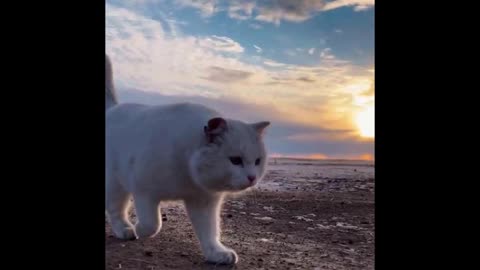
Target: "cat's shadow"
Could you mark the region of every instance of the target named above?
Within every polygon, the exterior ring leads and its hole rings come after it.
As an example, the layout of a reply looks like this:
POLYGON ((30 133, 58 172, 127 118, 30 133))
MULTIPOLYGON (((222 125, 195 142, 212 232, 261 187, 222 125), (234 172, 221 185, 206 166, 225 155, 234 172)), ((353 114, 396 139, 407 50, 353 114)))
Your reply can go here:
POLYGON ((236 265, 216 265, 205 262, 197 269, 205 270, 209 270, 213 269, 218 270, 237 269, 236 265))

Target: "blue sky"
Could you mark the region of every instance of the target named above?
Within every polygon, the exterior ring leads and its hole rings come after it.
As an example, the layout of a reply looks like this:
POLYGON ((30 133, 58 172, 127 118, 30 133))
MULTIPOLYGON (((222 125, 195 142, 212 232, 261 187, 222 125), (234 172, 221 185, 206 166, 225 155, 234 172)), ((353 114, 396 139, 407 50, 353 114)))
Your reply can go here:
POLYGON ((233 0, 229 1, 211 0, 132 0, 128 1, 106 0, 106 50, 112 59, 119 96, 123 102, 136 102, 159 104, 181 101, 201 102, 222 111, 225 115, 247 121, 270 120, 273 124, 266 136, 267 145, 272 155, 326 158, 352 158, 373 159, 374 140, 373 132, 374 120, 374 0, 339 0, 329 1, 307 0, 279 0, 273 1, 233 0))

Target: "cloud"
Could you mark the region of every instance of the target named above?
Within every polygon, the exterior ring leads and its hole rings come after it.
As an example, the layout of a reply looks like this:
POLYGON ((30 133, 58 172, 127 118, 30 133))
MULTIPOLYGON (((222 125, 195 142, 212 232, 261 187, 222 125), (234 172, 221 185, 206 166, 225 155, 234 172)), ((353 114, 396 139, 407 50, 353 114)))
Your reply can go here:
POLYGON ((253 19, 278 25, 281 21, 298 22, 302 22, 309 19, 317 13, 336 9, 344 7, 351 7, 356 11, 363 11, 369 9, 374 6, 374 0, 335 0, 331 1, 323 0, 264 0, 260 1, 248 0, 175 0, 174 2, 181 7, 188 7, 198 9, 200 13, 203 17, 208 17, 213 15, 217 12, 226 11, 230 18, 238 20, 246 20, 253 19))
POLYGON ((370 87, 366 91, 362 93, 362 95, 367 96, 374 96, 375 92, 375 85, 372 83, 370 87))
POLYGON ((374 151, 374 142, 348 141, 349 140, 341 141, 319 140, 313 142, 311 141, 297 141, 293 142, 285 139, 267 138, 270 139, 269 146, 272 152, 281 153, 287 156, 302 154, 305 155, 321 153, 332 158, 358 157, 367 154, 373 155, 374 151))
POLYGON ((260 46, 254 45, 253 46, 256 50, 257 53, 262 53, 263 49, 262 51, 262 48, 258 47, 260 46))
MULTIPOLYGON (((278 129, 278 123, 282 122, 289 123, 282 119, 282 113, 277 110, 275 106, 260 105, 238 100, 232 97, 210 97, 194 95, 165 95, 160 93, 148 92, 131 88, 123 87, 118 89, 118 94, 120 102, 128 102, 152 105, 162 105, 183 102, 187 102, 203 104, 223 113, 224 116, 228 118, 237 119, 247 122, 255 122, 264 120, 275 121, 278 129)), ((283 124, 287 126, 286 133, 278 133, 278 136, 282 136, 295 133, 295 127, 289 126, 289 124, 283 124)), ((309 130, 317 130, 313 128, 303 128, 302 131, 309 130)))
POLYGON ((260 105, 249 102, 240 101, 230 97, 213 98, 213 97, 166 95, 156 93, 140 91, 135 89, 119 88, 118 95, 120 102, 128 102, 155 105, 162 105, 183 102, 199 103, 210 107, 222 113, 226 118, 233 119, 238 119, 248 123, 267 120, 272 122, 266 133, 266 140, 267 146, 271 154, 277 153, 277 156, 304 157, 308 156, 312 157, 320 153, 327 158, 340 158, 359 159, 363 155, 365 160, 366 155, 373 156, 374 143, 371 141, 359 140, 352 135, 354 131, 347 129, 331 129, 319 126, 312 126, 303 124, 298 121, 291 120, 286 116, 289 112, 283 112, 274 105, 260 105))
POLYGON ((316 81, 315 80, 308 77, 300 77, 296 80, 308 83, 312 83, 316 81))
POLYGON ((139 89, 128 94, 131 100, 149 104, 160 100, 177 101, 185 101, 192 100, 220 110, 233 118, 237 118, 252 121, 267 119, 276 122, 269 130, 270 146, 279 153, 301 153, 348 154, 349 147, 354 155, 373 153, 373 144, 353 135, 342 141, 337 141, 326 135, 325 130, 349 130, 356 127, 353 122, 356 110, 371 100, 362 95, 371 85, 374 75, 370 70, 375 67, 363 68, 344 60, 326 56, 331 55, 331 50, 323 50, 325 58, 311 66, 306 66, 281 63, 255 54, 255 59, 245 53, 241 45, 230 37, 214 36, 195 36, 183 34, 180 27, 173 33, 169 26, 163 22, 173 18, 166 17, 155 20, 129 9, 106 4, 106 51, 112 59, 115 79, 118 89, 139 89), (314 137, 318 135, 318 143, 306 140, 307 136, 314 137))
POLYGON ((218 2, 220 1, 214 0, 175 0, 175 3, 181 7, 188 7, 198 9, 202 17, 208 17, 212 16, 215 12, 219 11, 218 2))
POLYGON ((331 48, 326 48, 321 51, 320 56, 323 59, 331 60, 336 58, 335 57, 332 53, 331 55, 331 48))
POLYGON ((355 158, 350 158, 353 159, 366 160, 373 161, 374 159, 374 154, 368 153, 364 153, 366 154, 363 154, 355 158))
POLYGON ((288 56, 293 57, 297 55, 297 50, 291 49, 288 49, 284 50, 284 53, 288 56))
POLYGON ((276 62, 272 60, 268 60, 268 59, 263 62, 263 63, 268 66, 273 67, 283 67, 287 65, 285 64, 276 62))
POLYGON ((326 3, 326 4, 323 9, 323 10, 328 11, 326 10, 331 10, 343 7, 353 7, 355 11, 363 11, 368 9, 374 6, 375 2, 374 0, 335 0, 337 1, 333 1, 326 3))
POLYGON ((318 130, 307 132, 298 132, 294 134, 287 137, 287 139, 297 142, 309 142, 314 143, 319 141, 340 142, 356 142, 363 143, 367 142, 368 143, 373 142, 373 138, 358 138, 356 130, 352 129, 318 129, 318 130))
POLYGON ((231 1, 230 5, 228 8, 228 16, 231 18, 239 20, 246 20, 250 18, 252 16, 253 10, 255 7, 255 2, 246 0, 244 1, 231 1))
POLYGON ((204 77, 209 77, 210 66, 217 66, 227 69, 241 70, 245 69, 245 65, 236 59, 226 55, 237 55, 244 50, 242 46, 230 38, 217 36, 203 37, 185 36, 179 31, 172 35, 165 31, 164 25, 160 22, 146 17, 133 11, 107 4, 106 23, 106 34, 107 52, 111 57, 115 67, 115 75, 118 84, 131 87, 153 91, 160 89, 166 93, 181 93, 188 94, 194 92, 203 95, 215 95, 217 86, 205 83, 204 77))
POLYGON ((269 1, 263 2, 262 1, 263 5, 258 7, 258 15, 254 18, 257 20, 276 24, 277 26, 283 20, 293 22, 302 22, 310 18, 314 11, 319 11, 324 5, 323 1, 306 1, 298 0, 300 1, 290 0, 282 0, 280 1, 269 1))
POLYGON ((312 55, 314 54, 315 50, 315 48, 310 48, 308 51, 309 54, 312 55))
POLYGON ((369 153, 362 154, 358 155, 351 155, 347 154, 342 155, 334 154, 328 155, 320 153, 306 154, 298 153, 290 154, 286 155, 284 154, 272 153, 274 154, 268 155, 272 158, 295 158, 300 159, 323 160, 328 160, 326 159, 334 160, 336 159, 341 160, 345 160, 368 161, 374 161, 374 158, 373 154, 369 153))
POLYGON ((262 26, 258 24, 254 23, 249 24, 250 27, 254 29, 258 29, 257 30, 262 28, 262 26))
POLYGON ((249 78, 254 73, 245 71, 237 70, 227 69, 219 67, 211 67, 209 70, 210 72, 209 76, 205 78, 208 80, 225 83, 229 83, 234 82, 241 81, 249 78))
POLYGON ((245 50, 244 49, 240 44, 230 38, 226 37, 218 36, 213 35, 213 36, 208 37, 201 39, 199 39, 198 44, 203 47, 209 49, 219 51, 235 53, 241 53, 245 50))
POLYGON ((279 158, 285 158, 304 159, 308 159, 319 160, 328 159, 328 156, 324 154, 320 153, 308 154, 288 154, 288 155, 277 153, 272 153, 268 155, 270 156, 269 157, 274 159, 279 158))

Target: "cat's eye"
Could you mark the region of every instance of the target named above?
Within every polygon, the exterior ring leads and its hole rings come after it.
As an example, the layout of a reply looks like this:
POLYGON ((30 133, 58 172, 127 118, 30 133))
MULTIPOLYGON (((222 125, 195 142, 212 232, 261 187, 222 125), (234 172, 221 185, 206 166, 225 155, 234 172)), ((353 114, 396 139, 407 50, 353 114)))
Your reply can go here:
POLYGON ((259 158, 257 158, 255 162, 256 167, 257 166, 261 164, 260 163, 261 159, 259 158))
POLYGON ((242 158, 240 157, 231 157, 229 158, 232 164, 235 165, 242 165, 243 163, 242 158))

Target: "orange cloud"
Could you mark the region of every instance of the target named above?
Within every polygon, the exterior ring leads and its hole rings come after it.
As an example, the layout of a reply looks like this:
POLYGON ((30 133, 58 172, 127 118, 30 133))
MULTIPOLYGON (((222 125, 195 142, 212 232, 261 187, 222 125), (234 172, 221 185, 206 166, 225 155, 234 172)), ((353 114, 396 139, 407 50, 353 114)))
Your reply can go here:
POLYGON ((358 158, 356 159, 363 160, 372 161, 374 160, 374 156, 371 154, 365 153, 367 154, 365 154, 358 156, 358 158))
POLYGON ((327 155, 319 153, 311 154, 289 154, 287 155, 283 154, 275 153, 270 155, 271 158, 291 158, 310 159, 328 159, 327 155))
POLYGON ((315 154, 311 154, 304 156, 308 159, 326 159, 328 158, 327 155, 321 154, 322 153, 317 153, 315 154))
POLYGON ((367 153, 359 155, 351 156, 337 156, 339 155, 329 156, 321 153, 307 154, 284 154, 274 153, 270 155, 270 158, 287 158, 308 159, 320 160, 331 159, 336 159, 355 160, 374 161, 374 156, 371 154, 367 153))

